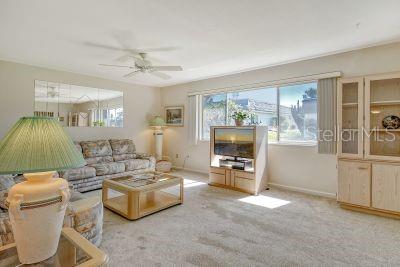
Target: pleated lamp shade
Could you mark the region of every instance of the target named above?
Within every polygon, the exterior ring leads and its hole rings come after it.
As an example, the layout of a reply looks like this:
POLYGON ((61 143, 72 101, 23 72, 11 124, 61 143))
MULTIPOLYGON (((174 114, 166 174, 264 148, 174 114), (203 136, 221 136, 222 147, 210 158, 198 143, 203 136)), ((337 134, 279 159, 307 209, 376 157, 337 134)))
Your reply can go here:
POLYGON ((84 166, 85 162, 82 155, 76 148, 72 140, 59 123, 58 121, 52 118, 40 117, 23 117, 15 124, 0 143, 0 174, 13 174, 41 172, 46 171, 61 170, 84 166))

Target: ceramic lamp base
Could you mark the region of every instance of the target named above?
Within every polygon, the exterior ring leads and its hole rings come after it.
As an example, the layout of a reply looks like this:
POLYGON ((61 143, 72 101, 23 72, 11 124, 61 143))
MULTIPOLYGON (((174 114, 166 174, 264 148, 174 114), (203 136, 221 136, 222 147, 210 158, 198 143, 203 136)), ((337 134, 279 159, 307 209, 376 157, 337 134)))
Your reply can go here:
POLYGON ((16 245, 19 259, 21 263, 26 264, 36 263, 49 258, 56 253, 63 223, 66 208, 70 195, 67 181, 60 178, 52 178, 55 172, 44 172, 40 173, 24 174, 27 181, 15 185, 10 189, 7 201, 9 204, 9 214, 16 245))

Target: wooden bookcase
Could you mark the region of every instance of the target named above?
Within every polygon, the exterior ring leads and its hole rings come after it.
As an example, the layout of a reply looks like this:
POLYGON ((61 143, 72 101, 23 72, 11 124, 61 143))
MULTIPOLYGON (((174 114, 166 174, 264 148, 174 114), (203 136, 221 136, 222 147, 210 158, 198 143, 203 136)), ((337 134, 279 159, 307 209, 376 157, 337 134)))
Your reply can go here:
POLYGON ((268 126, 245 126, 241 127, 229 126, 215 126, 211 127, 210 138, 210 158, 209 181, 210 185, 222 187, 231 189, 252 194, 257 194, 266 189, 267 187, 267 174, 268 152, 268 126), (214 130, 218 128, 232 128, 251 129, 253 130, 254 158, 252 160, 252 167, 245 170, 238 170, 227 167, 222 167, 218 164, 220 159, 224 158, 224 156, 214 154, 214 130))
POLYGON ((400 117, 400 72, 344 79, 339 79, 338 86, 338 158, 338 192, 337 199, 342 207, 388 216, 400 217, 400 129, 387 129, 383 127, 382 119, 392 115, 400 117), (349 133, 354 133, 353 139, 345 140, 349 133))

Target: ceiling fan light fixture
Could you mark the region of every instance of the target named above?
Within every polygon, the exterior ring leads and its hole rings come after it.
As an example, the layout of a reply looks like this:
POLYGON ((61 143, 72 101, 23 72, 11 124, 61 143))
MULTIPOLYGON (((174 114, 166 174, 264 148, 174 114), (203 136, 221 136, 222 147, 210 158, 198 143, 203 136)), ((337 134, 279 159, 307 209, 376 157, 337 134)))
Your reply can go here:
POLYGON ((152 75, 162 79, 169 79, 172 77, 162 72, 167 71, 181 71, 184 69, 180 66, 154 66, 150 61, 146 60, 147 54, 145 53, 138 53, 138 56, 129 55, 134 61, 134 66, 124 65, 102 64, 98 64, 101 66, 111 67, 128 68, 132 70, 133 69, 134 70, 122 76, 125 78, 128 78, 135 75, 140 72, 152 74, 152 75))

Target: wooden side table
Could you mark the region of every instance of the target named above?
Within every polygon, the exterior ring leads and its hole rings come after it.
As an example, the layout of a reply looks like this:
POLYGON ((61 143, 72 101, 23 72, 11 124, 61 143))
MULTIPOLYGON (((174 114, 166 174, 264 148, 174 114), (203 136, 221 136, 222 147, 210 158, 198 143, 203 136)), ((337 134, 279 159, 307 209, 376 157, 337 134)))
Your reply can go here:
MULTIPOLYGON (((106 266, 109 260, 108 256, 102 251, 91 243, 72 228, 63 228, 60 239, 57 252, 54 256, 44 261, 28 266, 65 267, 95 267, 106 266)), ((18 259, 17 251, 15 243, 11 243, 0 248, 0 266, 4 267, 27 266, 29 265, 21 265, 18 259)), ((36 248, 32 247, 32 251, 36 248)))

